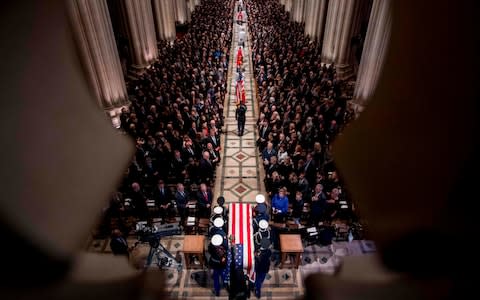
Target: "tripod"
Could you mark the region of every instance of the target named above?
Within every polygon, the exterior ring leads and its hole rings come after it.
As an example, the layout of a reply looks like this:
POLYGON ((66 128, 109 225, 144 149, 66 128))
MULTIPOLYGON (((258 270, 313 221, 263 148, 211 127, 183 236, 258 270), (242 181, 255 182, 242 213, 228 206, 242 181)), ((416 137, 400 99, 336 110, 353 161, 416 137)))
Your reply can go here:
POLYGON ((161 237, 174 235, 182 233, 179 227, 174 225, 166 225, 159 228, 152 226, 147 226, 144 224, 137 224, 137 232, 139 235, 139 241, 137 244, 141 242, 148 242, 150 246, 149 253, 145 264, 143 269, 147 269, 153 262, 160 268, 172 268, 176 267, 179 272, 182 268, 181 260, 177 260, 160 242, 161 237))
POLYGON ((149 241, 150 248, 148 256, 145 263, 144 270, 150 267, 153 262, 161 269, 168 268, 172 268, 176 267, 179 272, 181 271, 182 267, 182 263, 177 260, 160 242, 160 239, 157 239, 149 241))

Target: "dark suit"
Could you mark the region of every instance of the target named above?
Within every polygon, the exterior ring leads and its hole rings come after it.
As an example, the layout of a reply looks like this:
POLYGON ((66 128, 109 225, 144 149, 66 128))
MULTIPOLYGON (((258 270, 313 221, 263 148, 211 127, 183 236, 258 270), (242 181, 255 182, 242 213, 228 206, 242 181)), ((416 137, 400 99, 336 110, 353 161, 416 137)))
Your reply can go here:
POLYGON ((277 154, 277 152, 273 148, 270 152, 266 149, 264 149, 262 153, 262 158, 263 160, 267 159, 269 161, 272 156, 276 156, 277 154))
POLYGON ((188 161, 189 158, 196 158, 197 156, 197 154, 194 148, 192 147, 183 147, 182 150, 182 157, 184 161, 188 161))
POLYGON ((205 146, 209 143, 211 143, 214 149, 218 147, 220 147, 220 137, 219 135, 215 135, 213 138, 210 134, 205 140, 205 146))
POLYGON ((137 192, 131 191, 129 195, 132 201, 133 209, 135 215, 141 219, 146 219, 148 212, 147 206, 146 203, 146 199, 144 195, 141 191, 137 192))
POLYGON ((183 182, 184 176, 182 173, 185 169, 186 162, 185 164, 185 162, 181 157, 179 161, 175 158, 173 158, 171 163, 173 174, 178 182, 183 182))
POLYGON ((246 120, 246 111, 247 109, 245 105, 241 104, 236 110, 235 117, 237 121, 238 133, 239 135, 243 135, 244 131, 245 124, 246 120))
POLYGON ((213 178, 214 170, 213 166, 209 160, 206 160, 202 158, 200 161, 199 169, 200 177, 201 181, 205 183, 210 183, 213 178))
POLYGON ((210 215, 210 207, 207 207, 207 204, 211 206, 213 198, 213 195, 210 189, 207 189, 206 194, 206 195, 202 192, 199 190, 197 193, 197 197, 200 217, 207 217, 207 219, 210 215))
POLYGON ((181 218, 181 223, 186 218, 187 214, 187 210, 186 206, 189 200, 189 193, 186 191, 183 192, 183 194, 178 191, 175 194, 175 199, 178 211, 181 218))
POLYGON ((219 151, 211 150, 209 151, 210 155, 210 161, 211 161, 214 168, 219 164, 221 160, 219 151), (214 163, 215 158, 216 160, 214 163))
POLYGON ((277 173, 279 169, 279 165, 277 164, 271 164, 266 168, 266 172, 269 177, 271 177, 273 172, 277 171, 277 173))
POLYGON ((110 242, 110 247, 114 255, 125 255, 128 257, 129 255, 128 246, 127 242, 124 237, 113 237, 110 242))
POLYGON ((306 178, 308 182, 315 182, 316 180, 316 165, 314 160, 313 159, 309 162, 305 162, 304 170, 305 174, 305 178, 306 178))
POLYGON ((255 259, 255 270, 256 274, 255 283, 255 291, 257 298, 259 298, 261 294, 261 288, 264 280, 269 271, 270 265, 271 250, 269 249, 263 249, 265 250, 261 250, 256 254, 255 259))
POLYGON ((266 141, 270 132, 270 128, 267 126, 261 126, 259 129, 259 138, 257 141, 257 146, 258 146, 260 150, 262 150, 266 147, 267 143, 266 141), (262 143, 261 139, 265 140, 262 143))
POLYGON ((172 210, 171 201, 173 197, 169 188, 165 187, 164 186, 163 191, 160 190, 158 186, 154 189, 153 195, 155 202, 155 204, 159 209, 160 216, 164 219, 172 214, 172 210), (163 205, 167 205, 169 204, 171 205, 166 208, 162 208, 161 206, 163 205))

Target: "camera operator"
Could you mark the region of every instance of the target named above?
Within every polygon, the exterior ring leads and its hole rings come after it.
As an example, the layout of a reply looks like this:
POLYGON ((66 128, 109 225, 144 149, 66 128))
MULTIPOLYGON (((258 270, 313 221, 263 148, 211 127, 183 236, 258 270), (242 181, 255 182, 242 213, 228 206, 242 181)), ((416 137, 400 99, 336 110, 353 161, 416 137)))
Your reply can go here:
POLYGON ((119 229, 113 229, 110 243, 110 247, 114 255, 125 255, 128 259, 131 248, 127 246, 129 245, 128 244, 122 233, 119 229))

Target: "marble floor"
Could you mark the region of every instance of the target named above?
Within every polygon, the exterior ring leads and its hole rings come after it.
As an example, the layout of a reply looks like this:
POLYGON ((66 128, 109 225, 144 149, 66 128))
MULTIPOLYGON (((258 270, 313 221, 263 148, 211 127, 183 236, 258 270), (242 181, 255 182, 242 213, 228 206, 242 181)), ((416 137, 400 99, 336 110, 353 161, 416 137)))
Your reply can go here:
MULTIPOLYGON (((259 153, 255 143, 257 139, 256 121, 258 117, 258 104, 255 97, 256 91, 251 54, 250 43, 247 25, 245 22, 246 40, 243 49, 243 71, 247 110, 246 115, 246 121, 244 135, 240 137, 237 134, 237 121, 235 120, 236 102, 235 83, 236 85, 236 68, 234 63, 230 64, 228 72, 229 81, 228 86, 229 94, 224 105, 225 125, 223 129, 221 156, 222 154, 222 162, 217 171, 217 180, 215 184, 215 199, 220 195, 225 197, 226 202, 254 202, 256 194, 265 192, 265 188, 263 183, 264 173, 259 156, 259 153)), ((236 62, 238 47, 238 39, 239 25, 234 24, 230 62, 236 62)))
MULTIPOLYGON (((375 255, 376 251, 375 246, 372 241, 355 241, 349 242, 334 242, 329 246, 309 245, 305 244, 300 266, 296 269, 292 268, 280 268, 273 262, 262 289, 262 299, 280 300, 285 299, 302 299, 303 291, 303 279, 309 274, 314 273, 333 274, 343 256, 352 256, 375 255)), ((215 297, 212 293, 213 284, 208 268, 198 264, 196 269, 176 268, 164 268, 160 271, 165 273, 165 288, 172 299, 228 299, 227 291, 222 289, 219 297, 215 297)), ((186 260, 182 251, 184 243, 184 236, 171 236, 160 239, 161 244, 182 263, 186 260)), ((86 245, 86 251, 108 255, 112 255, 109 245, 110 239, 95 239, 91 238, 86 245)), ((135 249, 130 257, 130 264, 135 265, 147 257, 149 249, 148 244, 139 244, 135 249)), ((128 246, 132 246, 138 241, 134 236, 127 238, 128 246)), ((153 264, 148 269, 158 271, 159 267, 153 264)), ((205 250, 209 244, 205 240, 205 250)))

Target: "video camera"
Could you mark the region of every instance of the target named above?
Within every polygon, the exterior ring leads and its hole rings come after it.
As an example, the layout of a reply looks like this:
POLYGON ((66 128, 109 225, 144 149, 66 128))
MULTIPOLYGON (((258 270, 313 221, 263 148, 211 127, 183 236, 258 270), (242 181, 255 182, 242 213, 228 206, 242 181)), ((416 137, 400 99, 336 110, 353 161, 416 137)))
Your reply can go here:
POLYGON ((136 234, 137 232, 139 242, 148 242, 152 248, 156 248, 159 246, 159 242, 162 237, 176 235, 180 235, 182 232, 180 227, 176 224, 167 224, 158 226, 151 224, 149 224, 145 221, 141 221, 136 223, 136 234))

